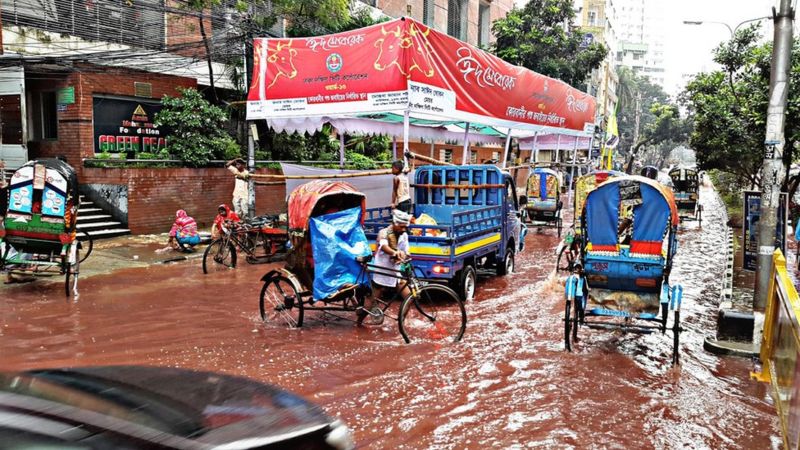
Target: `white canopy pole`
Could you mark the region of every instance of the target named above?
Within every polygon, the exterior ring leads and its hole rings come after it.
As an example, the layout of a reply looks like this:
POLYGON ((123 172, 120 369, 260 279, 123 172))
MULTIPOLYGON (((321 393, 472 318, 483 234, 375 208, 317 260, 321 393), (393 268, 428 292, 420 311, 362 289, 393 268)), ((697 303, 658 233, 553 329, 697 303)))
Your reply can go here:
POLYGON ((469 131, 470 123, 466 121, 465 126, 464 141, 462 155, 462 160, 461 164, 466 166, 467 162, 467 153, 469 150, 469 131))
POLYGON ((404 167, 409 167, 408 162, 406 154, 409 152, 409 139, 410 117, 410 113, 408 109, 404 110, 403 131, 403 155, 404 167))
POLYGON ((344 133, 340 131, 339 134, 340 141, 339 156, 340 162, 339 160, 340 169, 344 169, 345 159, 344 133))
POLYGON ((575 141, 573 151, 572 163, 573 163, 571 170, 570 180, 570 184, 568 187, 568 204, 572 204, 573 188, 575 181, 575 174, 577 162, 577 153, 579 137, 575 135, 575 141))
POLYGON ((536 163, 539 161, 539 157, 538 138, 539 133, 538 131, 534 133, 533 148, 533 162, 536 163))
POLYGON ((502 165, 502 169, 507 167, 507 160, 510 146, 511 136, 511 128, 509 128, 507 134, 505 143, 505 147, 502 165))
POLYGON ((394 160, 399 159, 397 155, 397 142, 396 137, 394 134, 392 137, 392 153, 394 160))
POLYGON ((557 137, 557 143, 555 153, 555 160, 554 162, 558 163, 559 161, 559 155, 561 139, 561 134, 558 134, 557 137))

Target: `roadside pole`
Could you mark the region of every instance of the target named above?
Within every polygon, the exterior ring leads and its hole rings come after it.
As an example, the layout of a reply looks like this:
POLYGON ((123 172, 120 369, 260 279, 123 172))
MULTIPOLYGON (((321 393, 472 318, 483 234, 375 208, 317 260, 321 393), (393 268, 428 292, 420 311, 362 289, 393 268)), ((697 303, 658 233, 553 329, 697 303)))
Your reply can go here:
MULTIPOLYGON (((255 127, 255 123, 250 123, 245 127, 247 128, 248 142, 248 172, 251 174, 255 173, 255 144, 252 127, 255 127)), ((248 177, 248 218, 251 219, 255 216, 255 179, 252 177, 248 177)))
POLYGON ((775 249, 775 239, 778 209, 780 202, 780 190, 785 174, 782 158, 785 141, 784 136, 785 113, 789 87, 789 72, 791 65, 792 39, 794 12, 791 6, 791 0, 779 0, 779 7, 777 13, 773 7, 774 27, 774 39, 771 70, 769 100, 766 124, 765 150, 762 171, 762 191, 760 211, 760 218, 758 224, 758 252, 754 301, 754 311, 763 312, 766 306, 772 268, 772 254, 775 249))

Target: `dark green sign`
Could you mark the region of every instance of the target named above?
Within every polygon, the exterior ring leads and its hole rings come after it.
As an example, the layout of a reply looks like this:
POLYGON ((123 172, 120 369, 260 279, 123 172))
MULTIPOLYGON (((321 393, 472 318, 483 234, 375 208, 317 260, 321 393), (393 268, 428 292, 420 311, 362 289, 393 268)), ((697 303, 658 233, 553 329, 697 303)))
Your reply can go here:
POLYGON ((74 87, 70 86, 65 88, 57 90, 57 104, 63 105, 74 104, 75 100, 74 87))

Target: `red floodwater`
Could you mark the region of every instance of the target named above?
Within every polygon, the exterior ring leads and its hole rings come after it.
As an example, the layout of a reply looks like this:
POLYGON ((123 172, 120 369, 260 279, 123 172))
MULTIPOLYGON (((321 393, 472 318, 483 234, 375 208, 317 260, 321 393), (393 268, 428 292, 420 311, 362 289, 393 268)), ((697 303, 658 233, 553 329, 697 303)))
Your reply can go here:
POLYGON ((703 190, 704 227, 689 224, 681 231, 679 252, 671 278, 685 287, 681 367, 670 367, 671 335, 654 334, 645 336, 581 329, 574 353, 563 351, 563 285, 553 275, 555 230, 530 230, 525 251, 517 260, 517 272, 507 277, 480 281, 475 301, 467 305, 468 321, 466 336, 460 344, 404 343, 390 320, 378 328, 357 328, 349 321, 333 319, 308 323, 299 331, 261 322, 258 313, 259 277, 275 265, 244 265, 228 273, 203 276, 198 261, 122 271, 81 280, 81 299, 76 303, 65 302, 61 284, 36 283, 5 288, 0 309, 0 366, 3 370, 76 365, 131 364, 163 365, 221 371, 272 383, 303 395, 349 423, 361 448, 619 448, 762 449, 780 446, 776 415, 766 386, 750 380, 751 361, 713 356, 702 349, 703 337, 714 333, 722 267, 723 233, 719 205, 710 190, 703 190))

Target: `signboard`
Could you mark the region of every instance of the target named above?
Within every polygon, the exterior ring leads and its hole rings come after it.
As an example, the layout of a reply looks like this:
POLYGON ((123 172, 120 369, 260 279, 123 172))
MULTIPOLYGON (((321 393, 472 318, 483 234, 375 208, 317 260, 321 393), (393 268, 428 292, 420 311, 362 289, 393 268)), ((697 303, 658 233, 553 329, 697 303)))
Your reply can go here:
POLYGON ((65 88, 57 90, 57 105, 63 105, 74 104, 75 100, 74 87, 70 86, 65 88))
POLYGON ((529 126, 530 130, 543 126, 583 132, 586 124, 594 122, 596 105, 595 99, 563 82, 508 63, 493 55, 415 21, 405 18, 328 36, 288 39, 254 39, 254 71, 248 97, 248 119, 267 119, 410 110, 449 119, 471 121, 493 126, 529 126))
MULTIPOLYGON (((748 270, 755 271, 758 257, 758 223, 760 215, 761 192, 757 191, 744 191, 744 206, 743 247, 744 256, 743 261, 743 269, 748 270)), ((785 255, 786 249, 787 222, 786 213, 788 206, 788 195, 781 192, 776 231, 775 246, 781 249, 785 255)))
POLYGON ((161 103, 136 100, 113 99, 102 97, 93 97, 93 110, 95 153, 105 152, 116 153, 124 153, 131 157, 140 152, 155 153, 167 147, 167 136, 170 131, 162 127, 156 127, 153 122, 155 114, 162 109, 161 103))

